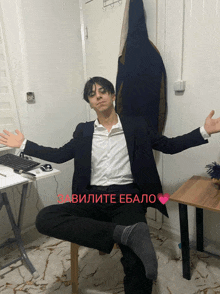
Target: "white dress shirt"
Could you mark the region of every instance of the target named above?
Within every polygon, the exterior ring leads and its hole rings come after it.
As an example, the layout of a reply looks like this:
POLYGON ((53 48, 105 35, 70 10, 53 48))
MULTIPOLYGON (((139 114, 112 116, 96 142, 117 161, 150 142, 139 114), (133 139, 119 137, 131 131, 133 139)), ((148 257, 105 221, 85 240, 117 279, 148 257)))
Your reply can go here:
POLYGON ((131 171, 130 163, 126 141, 120 119, 118 115, 118 123, 112 126, 110 132, 102 125, 96 120, 94 124, 94 130, 92 144, 92 155, 91 166, 92 168, 90 185, 106 186, 113 185, 113 184, 122 185, 133 183, 133 177, 131 171))
MULTIPOLYGON (((98 121, 98 119, 95 120, 94 125, 94 130, 92 144, 92 153, 91 168, 92 168, 90 185, 105 186, 114 185, 112 184, 121 185, 129 184, 133 182, 133 177, 131 171, 130 163, 127 146, 123 130, 119 116, 117 114, 118 118, 118 123, 112 126, 110 132, 102 125, 98 121)), ((206 139, 211 138, 202 125, 200 128, 200 132, 203 138, 206 139)), ((20 147, 20 151, 24 151, 27 139, 25 139, 20 147)))

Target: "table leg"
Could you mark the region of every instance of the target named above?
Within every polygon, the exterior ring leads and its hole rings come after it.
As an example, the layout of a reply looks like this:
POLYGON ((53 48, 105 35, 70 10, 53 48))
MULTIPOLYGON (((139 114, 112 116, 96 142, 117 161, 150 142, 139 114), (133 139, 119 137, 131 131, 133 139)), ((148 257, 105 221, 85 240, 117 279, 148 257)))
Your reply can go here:
POLYGON ((181 204, 179 202, 179 209, 180 225, 181 239, 182 259, 183 277, 188 280, 192 279, 191 278, 190 273, 190 254, 189 239, 188 220, 187 205, 181 204))
POLYGON ((26 201, 26 197, 27 193, 28 183, 26 184, 24 184, 22 188, 22 191, 20 204, 19 211, 18 220, 17 224, 20 229, 21 225, 23 218, 25 205, 26 201))
POLYGON ((6 209, 15 237, 16 238, 11 238, 7 241, 0 245, 0 249, 12 243, 16 242, 18 246, 19 250, 21 254, 21 257, 0 268, 2 269, 19 260, 23 260, 25 261, 27 266, 34 278, 37 278, 39 275, 29 259, 26 253, 21 236, 21 228, 20 228, 23 211, 24 207, 23 207, 26 195, 27 189, 27 184, 25 184, 22 192, 20 208, 18 220, 18 224, 16 224, 7 195, 6 193, 2 193, 1 196, 1 208, 4 204, 6 208, 6 209))
POLYGON ((196 208, 196 228, 197 244, 197 251, 201 251, 202 252, 204 251, 203 238, 203 209, 201 208, 196 208))

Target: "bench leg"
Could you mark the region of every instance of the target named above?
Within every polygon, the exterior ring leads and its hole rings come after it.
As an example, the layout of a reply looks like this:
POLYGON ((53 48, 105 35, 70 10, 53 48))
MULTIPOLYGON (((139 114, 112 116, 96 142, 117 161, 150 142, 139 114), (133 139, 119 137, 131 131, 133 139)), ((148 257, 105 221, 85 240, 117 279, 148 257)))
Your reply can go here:
POLYGON ((201 251, 202 252, 204 251, 203 238, 203 209, 201 208, 196 208, 196 228, 197 244, 197 251, 201 251))
POLYGON ((183 277, 188 280, 190 280, 191 279, 190 274, 190 256, 189 239, 188 222, 187 205, 181 204, 179 204, 179 211, 180 223, 181 241, 182 257, 183 277))
POLYGON ((72 294, 78 294, 78 251, 79 245, 75 244, 76 243, 71 243, 71 278, 72 290, 72 294))

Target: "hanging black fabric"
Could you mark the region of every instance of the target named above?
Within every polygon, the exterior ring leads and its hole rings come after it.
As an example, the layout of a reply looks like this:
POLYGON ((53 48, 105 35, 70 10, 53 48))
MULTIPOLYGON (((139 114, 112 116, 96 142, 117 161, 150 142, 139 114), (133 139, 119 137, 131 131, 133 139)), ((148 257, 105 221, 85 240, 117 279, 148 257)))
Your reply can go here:
POLYGON ((118 63, 118 70, 116 84, 116 112, 122 115, 130 115, 143 116, 149 119, 155 128, 161 133, 164 126, 166 114, 166 75, 165 68, 161 56, 156 48, 149 39, 148 36, 145 20, 144 9, 142 0, 130 0, 127 38, 124 46, 122 54, 119 58, 118 63))

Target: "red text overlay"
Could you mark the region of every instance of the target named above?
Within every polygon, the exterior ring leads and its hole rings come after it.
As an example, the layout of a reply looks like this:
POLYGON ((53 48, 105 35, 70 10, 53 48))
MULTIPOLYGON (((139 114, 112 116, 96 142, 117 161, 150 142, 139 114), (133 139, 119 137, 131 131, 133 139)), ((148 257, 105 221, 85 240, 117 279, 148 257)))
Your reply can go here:
POLYGON ((57 195, 58 199, 57 202, 60 203, 68 203, 66 202, 73 203, 119 203, 155 203, 157 198, 154 194, 149 194, 151 195, 145 194, 132 196, 132 194, 121 194, 117 195, 117 199, 115 194, 73 194, 69 196, 68 194, 66 195, 58 194, 60 195, 57 195))

